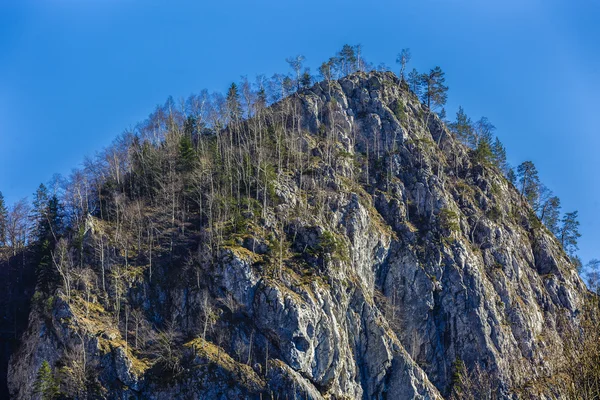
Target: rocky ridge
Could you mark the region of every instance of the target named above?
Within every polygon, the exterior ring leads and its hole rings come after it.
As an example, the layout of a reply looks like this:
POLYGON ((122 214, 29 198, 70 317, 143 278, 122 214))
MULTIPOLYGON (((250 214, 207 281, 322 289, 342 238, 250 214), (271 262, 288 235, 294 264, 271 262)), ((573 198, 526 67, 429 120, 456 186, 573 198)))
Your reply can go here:
MULTIPOLYGON (((302 178, 309 189, 301 189, 295 172, 282 175, 275 188, 278 204, 264 213, 263 224, 244 239, 235 238, 221 249, 217 261, 205 267, 204 282, 213 297, 227 299, 236 306, 222 309, 214 330, 229 332, 223 340, 190 339, 181 344, 182 371, 167 380, 148 359, 130 350, 121 330, 112 328, 101 301, 69 300, 59 295, 43 307, 34 307, 22 346, 10 363, 9 386, 13 399, 32 399, 33 382, 43 360, 57 366, 68 350, 81 347, 86 364, 93 365, 98 398, 182 399, 193 398, 252 398, 365 399, 439 399, 449 394, 458 363, 485 371, 500 398, 517 398, 526 384, 551 375, 558 369, 561 352, 577 328, 586 289, 555 238, 535 221, 520 194, 494 166, 475 163, 466 147, 456 140, 436 114, 430 113, 393 73, 356 73, 333 83, 322 82, 273 106, 279 110, 293 104, 303 133, 303 144, 313 155, 312 171, 302 178), (263 262, 266 254, 276 251, 267 238, 282 225, 290 253, 271 270, 263 262), (249 363, 238 354, 251 347, 254 355, 249 363), (324 126, 334 138, 333 144, 323 144, 324 126), (302 214, 298 209, 320 210, 302 214)), ((171 317, 185 331, 191 330, 204 298, 194 282, 158 283, 142 275, 127 288, 131 299, 138 299, 148 314, 171 317)), ((105 227, 97 217, 89 216, 85 242, 91 249, 105 227)), ((550 393, 551 388, 530 387, 526 390, 550 393)), ((163 264, 155 274, 170 274, 168 267, 163 264)))

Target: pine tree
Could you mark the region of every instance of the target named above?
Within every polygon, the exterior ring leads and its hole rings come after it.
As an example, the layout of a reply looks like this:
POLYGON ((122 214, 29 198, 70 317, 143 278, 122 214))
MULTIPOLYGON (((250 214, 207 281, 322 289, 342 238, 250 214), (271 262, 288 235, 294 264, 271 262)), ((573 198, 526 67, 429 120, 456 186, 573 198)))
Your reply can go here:
POLYGON ((301 88, 307 88, 311 86, 312 82, 312 77, 310 73, 310 71, 307 67, 301 76, 300 80, 300 84, 301 88))
POLYGON ((456 121, 450 124, 450 128, 457 137, 461 141, 466 144, 472 143, 473 131, 473 127, 471 119, 466 115, 462 106, 459 106, 456 116, 456 121))
POLYGON ((226 102, 227 110, 231 121, 236 122, 241 118, 242 114, 242 108, 241 104, 237 85, 233 82, 227 92, 226 102))
POLYGON ((540 218, 544 224, 555 236, 559 236, 560 212, 561 205, 560 200, 557 196, 551 196, 548 200, 544 202, 540 209, 540 218))
POLYGON ((47 223, 46 213, 48 202, 48 190, 44 184, 40 184, 35 194, 34 193, 32 221, 33 225, 32 226, 34 230, 32 234, 34 241, 39 242, 45 235, 45 227, 47 226, 46 221, 47 223))
POLYGON ((489 165, 493 162, 494 152, 493 154, 492 133, 495 129, 495 128, 485 116, 475 123, 475 129, 474 141, 472 145, 475 149, 475 158, 478 162, 489 165))
POLYGON ((285 76, 282 82, 283 91, 285 92, 285 96, 286 96, 294 92, 295 88, 295 84, 293 78, 292 80, 289 76, 285 76))
POLYGON ((330 58, 327 62, 323 62, 319 68, 319 73, 322 78, 326 81, 328 82, 334 79, 335 77, 336 58, 330 58))
POLYGON ((197 135, 197 127, 196 125, 197 121, 195 117, 191 115, 189 116, 188 116, 184 124, 184 134, 190 137, 193 137, 197 135))
POLYGON ((563 248, 568 255, 573 256, 576 250, 578 250, 578 238, 581 237, 579 230, 578 211, 573 211, 575 212, 567 213, 563 216, 562 223, 560 230, 560 240, 563 248))
POLYGON ((356 52, 355 51, 355 47, 345 44, 338 54, 338 60, 343 77, 344 76, 348 75, 357 70, 356 66, 357 60, 356 52))
POLYGON ((58 398, 59 394, 59 385, 48 362, 44 360, 38 371, 33 387, 34 391, 34 394, 39 395, 41 400, 52 400, 58 398))
POLYGON ((477 146, 473 152, 474 160, 478 163, 486 165, 490 165, 492 160, 493 154, 491 146, 487 140, 480 140, 477 146))
POLYGON ((421 75, 414 67, 411 72, 408 75, 408 79, 407 81, 410 89, 416 96, 420 98, 421 96, 421 75))
POLYGON ((186 134, 180 137, 179 144, 179 155, 178 164, 179 170, 184 172, 188 172, 192 170, 194 166, 196 158, 193 143, 191 137, 186 134))
POLYGON ((491 150, 492 144, 493 132, 495 129, 495 125, 491 124, 488 118, 484 116, 477 121, 474 126, 474 135, 473 140, 472 147, 475 148, 479 146, 481 142, 486 142, 491 150))
POLYGON ((267 104, 267 95, 265 90, 263 86, 258 90, 257 97, 256 108, 259 110, 266 108, 267 104))
POLYGON ((62 232, 62 224, 63 216, 62 207, 56 195, 49 196, 45 185, 41 184, 35 194, 33 205, 33 221, 34 225, 33 240, 34 246, 33 246, 37 268, 37 276, 39 287, 43 292, 48 293, 58 281, 57 273, 52 264, 52 252, 62 232))
POLYGON ((507 180, 513 184, 514 185, 516 185, 517 181, 517 177, 515 171, 512 167, 507 165, 507 169, 506 176, 507 180))
POLYGON ((539 193, 540 183, 537 170, 532 161, 525 161, 517 167, 517 176, 519 181, 521 194, 533 208, 535 208, 539 193))
POLYGON ((507 174, 508 168, 506 157, 506 152, 505 148, 497 136, 494 142, 491 147, 492 153, 492 159, 494 163, 503 173, 507 174))
POLYGON ((423 104, 424 102, 431 111, 437 107, 441 107, 446 104, 448 87, 444 85, 445 81, 445 74, 438 65, 427 74, 420 75, 423 88, 422 98, 423 104))
POLYGON ((592 259, 586 264, 587 278, 588 287, 595 293, 600 294, 600 260, 596 259, 592 259))

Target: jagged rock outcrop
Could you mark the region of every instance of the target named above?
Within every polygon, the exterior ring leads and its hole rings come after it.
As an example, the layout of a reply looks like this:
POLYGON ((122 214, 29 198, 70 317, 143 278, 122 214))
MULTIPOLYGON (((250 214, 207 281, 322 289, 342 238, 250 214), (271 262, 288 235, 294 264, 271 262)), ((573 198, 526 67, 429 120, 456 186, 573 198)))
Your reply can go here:
MULTIPOLYGON (((14 399, 32 398, 32 383, 43 360, 58 364, 70 349, 83 349, 86 363, 94 366, 98 396, 108 398, 182 399, 193 398, 264 398, 273 393, 279 398, 337 399, 439 399, 449 394, 456 365, 460 361, 469 369, 479 367, 491 377, 500 398, 518 398, 517 388, 539 377, 550 376, 557 367, 566 338, 576 331, 586 289, 555 238, 542 226, 536 225, 526 202, 494 166, 474 164, 467 148, 457 141, 435 114, 429 112, 393 73, 355 73, 337 82, 322 82, 272 106, 285 114, 292 107, 305 134, 303 144, 313 155, 312 173, 302 176, 305 187, 300 187, 297 173, 282 175, 274 188, 280 204, 264 211, 261 227, 244 239, 236 239, 221 248, 217 261, 203 267, 202 278, 167 283, 160 275, 180 274, 171 266, 156 264, 152 282, 146 273, 130 283, 128 295, 159 321, 173 320, 185 331, 192 331, 199 311, 204 307, 202 285, 214 296, 235 305, 221 309, 212 340, 195 339, 179 346, 180 367, 175 377, 166 379, 149 360, 133 351, 98 301, 69 300, 58 294, 52 302, 34 307, 21 349, 12 359, 8 382, 14 399), (281 226, 290 250, 283 258, 268 240, 281 226), (273 262, 264 262, 269 253, 273 262)), ((89 228, 85 240, 90 249, 101 233, 89 228)))

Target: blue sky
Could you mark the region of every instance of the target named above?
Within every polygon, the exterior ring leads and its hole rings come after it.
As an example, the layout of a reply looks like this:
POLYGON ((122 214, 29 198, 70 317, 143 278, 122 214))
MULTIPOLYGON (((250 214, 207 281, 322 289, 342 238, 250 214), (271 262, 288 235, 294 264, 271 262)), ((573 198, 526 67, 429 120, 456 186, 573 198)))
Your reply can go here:
POLYGON ((496 126, 498 134, 507 147, 510 162, 515 165, 525 160, 535 161, 543 182, 561 198, 564 211, 579 210, 581 223, 580 255, 584 261, 600 256, 600 179, 597 153, 600 149, 599 113, 600 73, 600 2, 594 0, 560 1, 549 0, 469 1, 436 0, 386 1, 254 1, 0 0, 0 190, 10 202, 32 194, 39 183, 48 181, 54 173, 67 174, 87 156, 109 144, 116 135, 142 120, 171 94, 176 100, 204 88, 223 91, 240 76, 286 72, 285 57, 303 53, 313 69, 346 43, 363 45, 366 58, 376 64, 383 62, 395 68, 395 56, 403 47, 410 47, 414 58, 411 66, 423 71, 439 64, 444 69, 450 89, 447 110, 452 119, 459 103, 474 120, 485 114, 496 126))

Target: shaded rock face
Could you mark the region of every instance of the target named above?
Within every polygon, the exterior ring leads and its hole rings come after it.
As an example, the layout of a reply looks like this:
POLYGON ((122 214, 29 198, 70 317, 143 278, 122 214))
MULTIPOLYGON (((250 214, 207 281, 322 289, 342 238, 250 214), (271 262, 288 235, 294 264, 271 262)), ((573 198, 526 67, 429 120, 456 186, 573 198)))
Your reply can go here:
MULTIPOLYGON (((238 246, 226 247, 203 279, 214 297, 227 298, 237 305, 224 313, 214 328, 231 334, 215 346, 217 356, 195 356, 188 347, 180 357, 191 359, 176 378, 161 382, 154 367, 141 365, 125 347, 121 332, 98 335, 88 327, 76 305, 57 300, 46 315, 34 310, 20 350, 11 360, 9 386, 14 399, 31 399, 33 379, 43 360, 56 363, 67 349, 83 343, 88 364, 97 366, 96 378, 105 398, 185 399, 190 398, 259 398, 275 394, 278 398, 435 399, 448 395, 458 360, 469 369, 479 367, 492 377, 499 398, 517 398, 513 389, 534 378, 550 375, 557 366, 566 338, 577 325, 585 288, 557 241, 543 228, 529 226, 528 207, 513 186, 494 168, 472 164, 467 150, 431 112, 391 73, 358 73, 336 82, 323 82, 274 106, 283 110, 291 104, 300 110, 299 122, 308 133, 306 144, 320 160, 313 174, 302 179, 325 182, 326 207, 320 215, 297 215, 292 211, 299 203, 311 201, 311 194, 302 197, 294 174, 281 179, 276 190, 281 205, 265 214, 266 231, 281 221, 291 248, 303 262, 303 271, 280 264, 275 274, 266 274, 257 257, 273 252, 265 238, 247 238, 238 246), (317 141, 325 126, 334 138, 335 152, 350 155, 326 162, 326 150, 317 141), (253 347, 253 361, 233 356, 238 348, 253 347), (352 163, 357 159, 364 161, 358 173, 352 163)), ((177 320, 184 329, 193 329, 193 320, 204 303, 195 283, 163 286, 145 281, 130 289, 133 298, 152 292, 145 306, 148 312, 177 320)))

